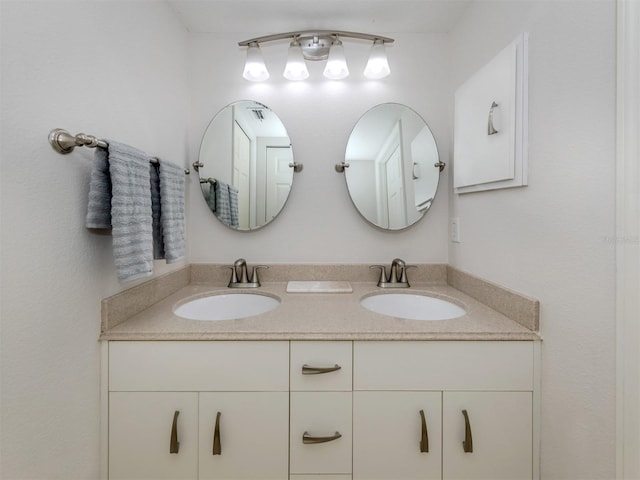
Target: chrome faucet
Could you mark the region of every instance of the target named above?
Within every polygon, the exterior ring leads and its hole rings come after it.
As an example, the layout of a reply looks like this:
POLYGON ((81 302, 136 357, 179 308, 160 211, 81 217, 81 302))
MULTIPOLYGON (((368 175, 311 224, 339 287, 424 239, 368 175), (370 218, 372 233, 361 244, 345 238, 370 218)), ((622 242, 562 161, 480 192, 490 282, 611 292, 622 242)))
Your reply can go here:
POLYGON ((245 259, 241 258, 236 260, 232 266, 228 266, 232 271, 231 278, 228 287, 231 288, 253 288, 260 287, 260 282, 258 276, 258 270, 269 268, 268 266, 258 265, 253 268, 251 275, 249 280, 247 263, 245 259))
POLYGON ((389 277, 386 273, 386 267, 383 265, 373 265, 369 268, 380 268, 380 277, 377 286, 383 288, 410 288, 406 272, 407 269, 415 267, 415 265, 406 265, 404 260, 397 258, 392 261, 389 277))

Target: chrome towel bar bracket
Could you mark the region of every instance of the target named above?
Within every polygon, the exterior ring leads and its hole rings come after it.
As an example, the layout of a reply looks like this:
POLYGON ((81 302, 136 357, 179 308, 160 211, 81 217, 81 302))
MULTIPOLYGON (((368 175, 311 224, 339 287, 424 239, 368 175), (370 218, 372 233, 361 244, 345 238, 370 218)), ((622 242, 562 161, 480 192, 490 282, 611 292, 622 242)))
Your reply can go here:
MULTIPOLYGON (((57 153, 64 154, 70 154, 77 146, 83 146, 91 148, 108 148, 108 143, 104 140, 99 139, 92 135, 81 133, 74 136, 64 129, 57 128, 50 131, 48 138, 48 140, 51 146, 57 153)), ((150 163, 154 164, 158 164, 158 159, 150 156, 150 163)), ((189 169, 183 169, 186 175, 190 174, 189 169)))

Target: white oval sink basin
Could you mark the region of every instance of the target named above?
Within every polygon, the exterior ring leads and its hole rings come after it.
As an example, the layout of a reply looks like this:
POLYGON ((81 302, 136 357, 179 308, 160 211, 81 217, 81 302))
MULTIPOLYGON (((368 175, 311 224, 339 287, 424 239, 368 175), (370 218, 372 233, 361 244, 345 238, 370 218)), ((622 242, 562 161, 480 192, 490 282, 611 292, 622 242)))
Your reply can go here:
POLYGON ((361 300, 361 305, 368 310, 381 314, 394 317, 413 320, 443 320, 456 318, 465 315, 465 310, 461 307, 451 302, 438 298, 423 295, 404 293, 391 293, 387 294, 379 294, 366 297, 361 300))
POLYGON ((174 313, 183 318, 195 320, 205 320, 209 321, 220 320, 240 319, 268 312, 276 308, 281 303, 278 299, 268 296, 258 294, 246 293, 240 293, 236 294, 224 294, 212 295, 195 299, 184 303, 175 308, 174 313))

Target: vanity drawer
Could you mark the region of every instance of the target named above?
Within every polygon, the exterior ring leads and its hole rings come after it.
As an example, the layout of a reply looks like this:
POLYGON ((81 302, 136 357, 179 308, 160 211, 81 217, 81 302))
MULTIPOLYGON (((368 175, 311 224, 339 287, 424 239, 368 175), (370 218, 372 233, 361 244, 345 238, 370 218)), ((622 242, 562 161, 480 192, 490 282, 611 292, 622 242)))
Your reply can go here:
POLYGON ((354 342, 354 390, 482 390, 505 391, 512 390, 533 391, 533 342, 489 341, 438 341, 406 342, 354 342))
POLYGON ((109 342, 109 391, 289 391, 289 343, 268 341, 248 342, 207 342, 156 341, 126 342, 109 342))
POLYGON ((352 342, 348 341, 292 341, 290 353, 290 378, 292 391, 352 391, 352 342))
POLYGON ((351 474, 352 462, 352 392, 291 392, 290 397, 290 474, 351 474), (333 440, 321 443, 303 443, 303 437, 305 433, 313 439, 335 437, 338 432, 342 436, 333 440))

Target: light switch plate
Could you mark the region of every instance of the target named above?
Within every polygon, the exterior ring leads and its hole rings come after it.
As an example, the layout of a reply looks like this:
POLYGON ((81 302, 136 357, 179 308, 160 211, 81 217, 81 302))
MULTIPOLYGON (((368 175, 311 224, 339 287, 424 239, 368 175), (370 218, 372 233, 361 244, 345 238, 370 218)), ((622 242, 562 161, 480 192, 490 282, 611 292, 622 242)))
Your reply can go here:
POLYGON ((460 243, 460 227, 459 218, 457 217, 453 217, 450 221, 450 238, 452 242, 456 243, 460 243))

